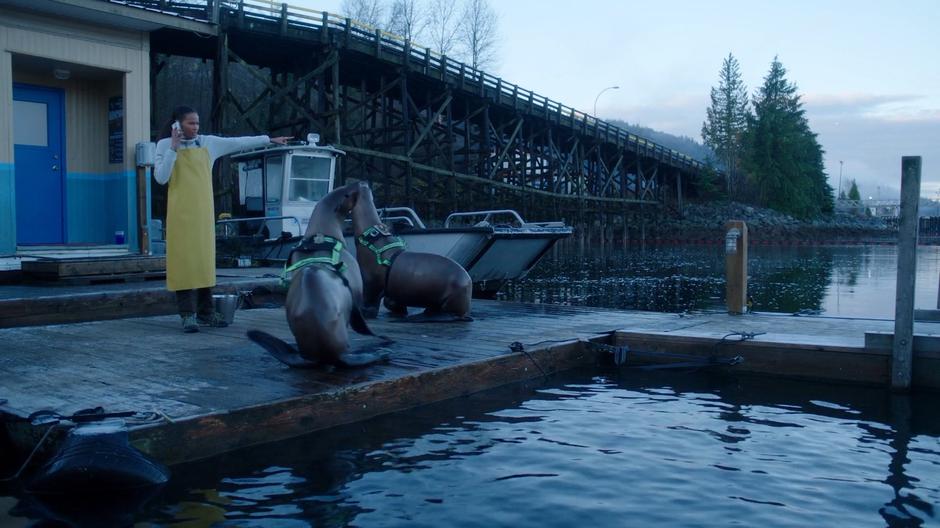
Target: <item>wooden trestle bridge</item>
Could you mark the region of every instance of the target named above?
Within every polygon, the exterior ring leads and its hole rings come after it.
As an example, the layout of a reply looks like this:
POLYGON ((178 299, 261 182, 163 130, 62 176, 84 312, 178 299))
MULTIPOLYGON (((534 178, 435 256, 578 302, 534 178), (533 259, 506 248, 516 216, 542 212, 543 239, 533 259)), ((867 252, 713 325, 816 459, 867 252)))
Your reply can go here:
MULTIPOLYGON (((192 57, 212 64, 210 131, 230 134, 270 132, 304 137, 309 130, 320 133, 322 141, 347 152, 337 177, 370 180, 382 204, 412 206, 433 222, 455 209, 513 207, 534 220, 564 219, 577 225, 603 225, 628 237, 628 230, 643 224, 664 207, 681 208, 683 196, 695 192, 696 177, 707 169, 702 163, 591 116, 398 37, 333 14, 255 0, 188 2, 172 0, 105 0, 206 22, 208 36, 166 28, 151 33, 154 91, 159 90, 162 66, 175 57, 192 57), (256 89, 246 96, 246 84, 256 89)), ((169 108, 154 108, 154 120, 163 120, 169 113, 169 108)))

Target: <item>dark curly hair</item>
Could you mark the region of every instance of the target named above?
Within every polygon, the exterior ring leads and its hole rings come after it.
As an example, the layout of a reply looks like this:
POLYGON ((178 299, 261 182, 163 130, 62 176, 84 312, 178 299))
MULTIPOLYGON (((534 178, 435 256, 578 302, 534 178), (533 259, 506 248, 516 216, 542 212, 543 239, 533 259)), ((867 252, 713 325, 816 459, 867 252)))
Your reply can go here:
POLYGON ((170 137, 172 124, 176 121, 180 120, 190 113, 196 113, 196 110, 188 106, 177 106, 174 110, 170 118, 161 129, 159 135, 158 140, 165 138, 170 137))

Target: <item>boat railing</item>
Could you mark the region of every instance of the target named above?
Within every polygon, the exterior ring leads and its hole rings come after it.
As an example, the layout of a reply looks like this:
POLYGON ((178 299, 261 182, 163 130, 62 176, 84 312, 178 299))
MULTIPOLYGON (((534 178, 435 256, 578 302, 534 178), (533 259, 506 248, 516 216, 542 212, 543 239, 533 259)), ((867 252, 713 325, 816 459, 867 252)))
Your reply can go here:
POLYGON ((445 229, 451 227, 451 222, 458 219, 470 222, 477 218, 482 217, 482 219, 474 223, 474 225, 490 225, 495 217, 506 216, 510 217, 510 222, 515 223, 515 227, 525 227, 527 224, 515 210, 507 209, 499 210, 488 210, 451 213, 445 220, 444 225, 445 229))
POLYGON ((416 227, 422 229, 426 229, 425 225, 415 211, 408 207, 385 207, 378 210, 379 218, 388 223, 395 221, 400 221, 406 223, 411 227, 416 227))
POLYGON ((297 227, 296 232, 301 234, 301 228, 299 219, 294 216, 273 216, 269 217, 256 217, 240 218, 222 219, 216 221, 216 233, 218 237, 227 238, 238 236, 240 232, 240 228, 239 224, 244 224, 250 222, 258 222, 258 226, 254 235, 263 235, 264 229, 270 221, 287 220, 292 221, 297 227))
POLYGON ((416 227, 414 222, 411 217, 405 216, 386 216, 381 219, 387 224, 393 224, 399 223, 404 224, 411 228, 416 227))

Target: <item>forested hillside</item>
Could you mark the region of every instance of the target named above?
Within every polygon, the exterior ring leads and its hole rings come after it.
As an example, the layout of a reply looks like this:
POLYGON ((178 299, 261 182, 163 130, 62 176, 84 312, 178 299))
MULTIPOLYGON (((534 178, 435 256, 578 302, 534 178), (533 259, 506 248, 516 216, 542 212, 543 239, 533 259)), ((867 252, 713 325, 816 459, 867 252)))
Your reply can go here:
POLYGON ((607 121, 612 124, 632 133, 643 137, 654 142, 688 155, 702 162, 708 162, 710 158, 714 164, 714 156, 707 147, 691 138, 684 136, 678 136, 643 126, 629 123, 621 120, 613 119, 607 121))

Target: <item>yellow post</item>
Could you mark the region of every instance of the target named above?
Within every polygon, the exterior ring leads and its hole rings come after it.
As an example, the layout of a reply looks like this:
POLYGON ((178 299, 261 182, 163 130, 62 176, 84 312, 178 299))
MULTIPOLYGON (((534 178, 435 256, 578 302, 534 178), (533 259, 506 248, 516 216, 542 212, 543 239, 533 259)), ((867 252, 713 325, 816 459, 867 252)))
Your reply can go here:
POLYGON ((745 221, 731 220, 726 223, 725 247, 726 263, 726 295, 728 314, 744 314, 747 310, 747 227, 745 221))

